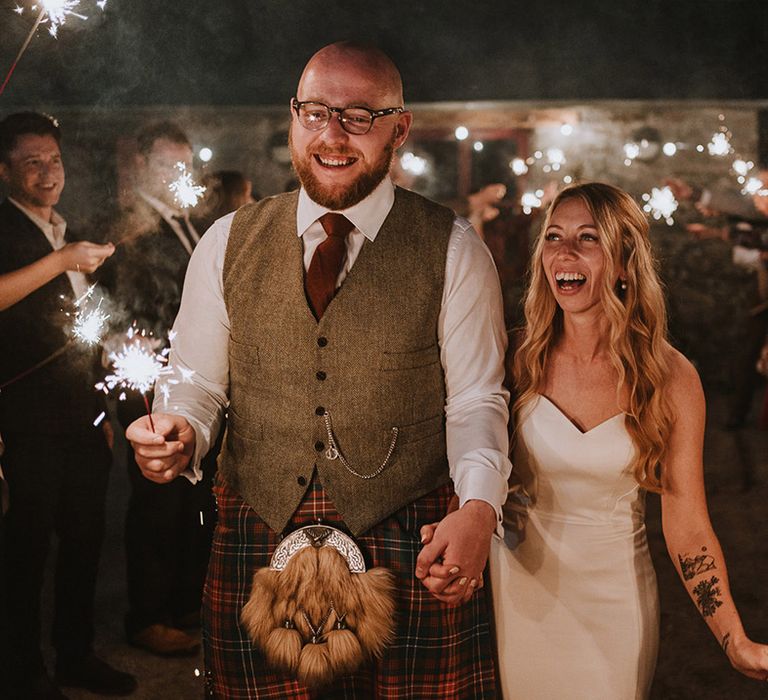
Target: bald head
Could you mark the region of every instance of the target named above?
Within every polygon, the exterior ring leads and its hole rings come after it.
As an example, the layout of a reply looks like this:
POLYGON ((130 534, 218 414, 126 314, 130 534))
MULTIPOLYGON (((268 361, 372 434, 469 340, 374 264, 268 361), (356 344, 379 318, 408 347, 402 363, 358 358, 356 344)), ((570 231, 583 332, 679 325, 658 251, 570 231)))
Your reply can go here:
POLYGON ((359 104, 375 108, 403 106, 403 92, 401 76, 393 61, 382 51, 376 47, 348 41, 328 45, 314 54, 307 64, 302 74, 297 91, 297 98, 301 101, 315 100, 322 101, 321 95, 313 93, 327 86, 345 86, 349 91, 370 95, 365 99, 369 104, 359 104))

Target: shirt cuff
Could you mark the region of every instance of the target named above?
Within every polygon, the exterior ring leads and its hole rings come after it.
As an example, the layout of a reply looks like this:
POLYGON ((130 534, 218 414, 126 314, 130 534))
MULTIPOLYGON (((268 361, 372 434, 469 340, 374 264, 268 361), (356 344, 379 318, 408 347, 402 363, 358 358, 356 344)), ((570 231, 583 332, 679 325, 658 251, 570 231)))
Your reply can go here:
POLYGON ((188 479, 193 484, 195 484, 203 478, 201 464, 202 460, 207 454, 210 448, 210 430, 199 422, 189 416, 185 416, 196 434, 195 449, 188 465, 186 469, 180 474, 188 479))
MULTIPOLYGON (((454 488, 459 500, 459 507, 463 506, 468 500, 480 500, 489 504, 495 510, 497 521, 496 532, 499 536, 503 536, 502 515, 502 507, 506 499, 508 488, 507 480, 511 465, 508 458, 500 453, 495 454, 497 460, 502 456, 506 474, 495 468, 478 464, 480 454, 489 450, 478 450, 463 457, 456 466, 454 473, 454 488)), ((488 461, 486 456, 482 461, 488 461)))

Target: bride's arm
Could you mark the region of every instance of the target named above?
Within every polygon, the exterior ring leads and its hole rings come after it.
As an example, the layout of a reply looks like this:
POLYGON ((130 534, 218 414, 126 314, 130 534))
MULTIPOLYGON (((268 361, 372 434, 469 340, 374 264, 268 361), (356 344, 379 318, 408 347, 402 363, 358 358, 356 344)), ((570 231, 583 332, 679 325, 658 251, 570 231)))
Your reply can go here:
POLYGON ((768 646, 753 643, 746 635, 739 615, 731 595, 725 558, 710 521, 707 508, 703 475, 703 446, 705 422, 705 399, 697 372, 683 356, 675 353, 669 389, 674 421, 667 454, 662 471, 662 525, 668 551, 685 587, 700 613, 735 668, 746 675, 761 680, 768 680, 768 646))

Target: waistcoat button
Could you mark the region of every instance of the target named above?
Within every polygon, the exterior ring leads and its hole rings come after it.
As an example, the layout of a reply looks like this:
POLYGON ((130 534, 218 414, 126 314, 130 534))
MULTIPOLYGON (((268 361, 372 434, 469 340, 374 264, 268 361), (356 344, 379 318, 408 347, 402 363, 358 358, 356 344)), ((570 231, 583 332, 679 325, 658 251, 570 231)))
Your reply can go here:
POLYGON ((322 406, 317 406, 315 410, 315 414, 318 416, 323 416, 325 412, 325 408, 322 406))
POLYGON ((321 441, 317 441, 314 446, 316 451, 318 451, 318 452, 322 451, 325 447, 324 443, 321 441))
POLYGON ((324 381, 326 378, 326 372, 325 372, 321 370, 321 371, 316 372, 316 378, 320 381, 324 381))
POLYGON ((326 337, 322 336, 317 339, 317 343, 319 347, 326 347, 328 343, 328 339, 326 337))
POLYGON ((297 483, 301 486, 305 486, 307 482, 305 477, 303 476, 299 476, 297 479, 297 483))

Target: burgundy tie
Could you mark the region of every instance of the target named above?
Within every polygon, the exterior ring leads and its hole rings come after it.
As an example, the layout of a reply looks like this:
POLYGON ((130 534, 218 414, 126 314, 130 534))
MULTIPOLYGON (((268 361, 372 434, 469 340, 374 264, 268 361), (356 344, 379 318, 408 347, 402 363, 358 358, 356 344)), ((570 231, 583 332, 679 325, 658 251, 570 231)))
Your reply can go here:
POLYGON ((337 279, 342 267, 346 251, 346 236, 354 228, 354 224, 341 214, 333 213, 326 213, 318 219, 328 236, 315 250, 305 280, 306 293, 311 307, 316 317, 319 321, 335 294, 337 279))

